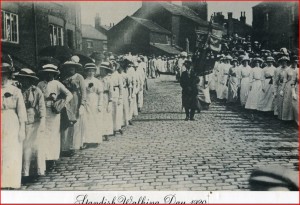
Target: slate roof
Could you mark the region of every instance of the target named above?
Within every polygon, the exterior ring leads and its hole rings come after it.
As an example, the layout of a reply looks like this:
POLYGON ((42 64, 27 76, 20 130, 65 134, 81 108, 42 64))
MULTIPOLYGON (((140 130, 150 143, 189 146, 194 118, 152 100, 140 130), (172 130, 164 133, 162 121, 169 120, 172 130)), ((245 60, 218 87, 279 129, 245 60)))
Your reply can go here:
POLYGON ((166 44, 159 44, 155 43, 157 44, 151 44, 151 46, 152 46, 169 54, 171 54, 175 55, 180 53, 181 51, 175 48, 170 45, 166 44))
POLYGON ((82 24, 82 38, 86 38, 98 40, 107 40, 107 36, 104 34, 100 32, 92 26, 90 25, 82 24))
POLYGON ((131 16, 127 16, 131 19, 143 26, 149 30, 153 32, 162 33, 171 35, 171 32, 162 27, 150 20, 139 18, 131 16))

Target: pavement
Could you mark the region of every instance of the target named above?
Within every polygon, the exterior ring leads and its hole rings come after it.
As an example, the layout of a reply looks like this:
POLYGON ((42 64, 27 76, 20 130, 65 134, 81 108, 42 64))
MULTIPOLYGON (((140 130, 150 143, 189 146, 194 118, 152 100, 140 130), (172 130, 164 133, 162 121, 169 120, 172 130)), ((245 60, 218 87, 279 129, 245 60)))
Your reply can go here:
POLYGON ((185 115, 181 107, 181 89, 174 76, 162 76, 158 79, 148 79, 149 90, 145 94, 145 105, 139 116, 134 119, 134 125, 125 128, 124 134, 111 137, 109 141, 101 143, 98 147, 76 151, 74 156, 61 158, 53 169, 45 176, 40 177, 35 181, 22 186, 21 190, 51 190, 55 191, 62 190, 85 190, 102 191, 109 190, 120 191, 124 190, 133 191, 146 190, 144 191, 161 190, 184 191, 249 190, 248 180, 252 171, 256 168, 271 165, 281 165, 294 170, 298 170, 298 130, 295 123, 283 123, 271 115, 258 114, 252 122, 248 113, 237 105, 227 106, 224 102, 219 102, 212 96, 213 101, 209 109, 196 115, 197 121, 184 121, 185 115))

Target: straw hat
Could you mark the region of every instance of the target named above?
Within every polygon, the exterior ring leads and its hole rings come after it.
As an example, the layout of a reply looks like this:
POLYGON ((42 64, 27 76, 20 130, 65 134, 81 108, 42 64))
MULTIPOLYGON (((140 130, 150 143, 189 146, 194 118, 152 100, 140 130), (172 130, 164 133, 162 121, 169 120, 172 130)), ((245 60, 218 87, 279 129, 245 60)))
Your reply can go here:
POLYGON ((39 78, 35 75, 37 74, 30 69, 28 68, 24 68, 22 69, 17 73, 13 75, 15 75, 15 77, 30 78, 35 80, 39 80, 39 78))
POLYGON ((58 74, 60 73, 57 66, 56 66, 52 64, 47 64, 43 66, 42 65, 42 70, 38 71, 41 73, 44 72, 48 72, 58 74))
POLYGON ((13 71, 12 68, 11 64, 2 62, 1 72, 4 73, 8 73, 13 71))
POLYGON ((82 68, 82 65, 79 63, 77 63, 73 61, 66 61, 65 63, 61 65, 62 70, 64 68, 82 68))
POLYGON ((84 70, 87 70, 92 69, 97 70, 97 68, 95 64, 93 63, 87 63, 86 65, 85 63, 84 70))

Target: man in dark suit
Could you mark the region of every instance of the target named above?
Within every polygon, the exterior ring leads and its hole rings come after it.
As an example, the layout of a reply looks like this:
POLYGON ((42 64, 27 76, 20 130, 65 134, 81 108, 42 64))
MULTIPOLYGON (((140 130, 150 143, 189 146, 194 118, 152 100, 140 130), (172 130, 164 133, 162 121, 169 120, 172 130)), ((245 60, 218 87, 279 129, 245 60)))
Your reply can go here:
POLYGON ((180 80, 180 84, 182 88, 182 106, 183 106, 185 110, 186 116, 185 120, 187 121, 190 120, 194 121, 195 120, 194 116, 196 108, 196 101, 195 101, 197 93, 196 90, 195 82, 197 77, 192 68, 192 64, 191 60, 186 60, 184 63, 184 65, 186 69, 182 74, 180 80))

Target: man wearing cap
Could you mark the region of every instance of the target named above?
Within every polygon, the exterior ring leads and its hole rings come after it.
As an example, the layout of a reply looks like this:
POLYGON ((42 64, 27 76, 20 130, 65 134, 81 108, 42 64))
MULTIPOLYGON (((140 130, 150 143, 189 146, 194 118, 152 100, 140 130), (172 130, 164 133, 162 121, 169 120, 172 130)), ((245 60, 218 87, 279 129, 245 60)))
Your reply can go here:
POLYGON ((196 102, 197 91, 196 90, 196 76, 194 72, 191 67, 192 66, 192 62, 188 60, 184 61, 184 65, 186 69, 182 74, 181 78, 180 79, 180 84, 182 88, 182 105, 185 110, 185 112, 186 116, 185 121, 191 120, 195 120, 194 118, 195 110, 197 109, 196 102))
POLYGON ((1 67, 2 82, 1 91, 1 95, 2 99, 1 104, 1 118, 2 116, 1 125, 1 129, 2 133, 1 138, 2 143, 1 166, 1 188, 16 189, 21 187, 22 159, 23 140, 25 139, 25 123, 27 119, 26 109, 22 94, 20 90, 9 82, 12 72, 12 68, 11 64, 3 61, 1 67))
POLYGON ((112 107, 113 121, 114 133, 115 135, 118 131, 121 134, 123 134, 123 132, 121 128, 122 124, 123 114, 123 81, 122 77, 118 71, 118 70, 120 66, 118 63, 114 63, 114 70, 111 76, 111 82, 113 87, 112 100, 112 107))
POLYGON ((15 76, 18 81, 19 81, 25 104, 27 113, 26 132, 26 137, 23 143, 23 171, 22 171, 24 178, 23 177, 24 182, 28 180, 31 180, 34 175, 43 175, 45 174, 46 165, 41 141, 45 130, 45 124, 46 110, 44 98, 42 92, 39 88, 34 85, 40 79, 36 75, 32 70, 27 68, 22 68, 15 76), (31 177, 29 172, 32 159, 35 159, 37 164, 36 171, 35 169, 34 174, 31 177), (34 154, 36 154, 36 158, 33 158, 34 154))

